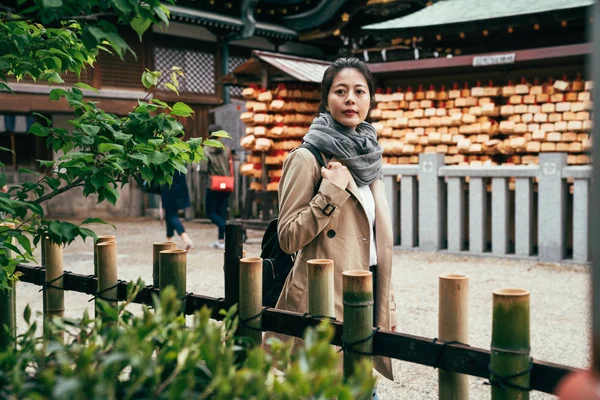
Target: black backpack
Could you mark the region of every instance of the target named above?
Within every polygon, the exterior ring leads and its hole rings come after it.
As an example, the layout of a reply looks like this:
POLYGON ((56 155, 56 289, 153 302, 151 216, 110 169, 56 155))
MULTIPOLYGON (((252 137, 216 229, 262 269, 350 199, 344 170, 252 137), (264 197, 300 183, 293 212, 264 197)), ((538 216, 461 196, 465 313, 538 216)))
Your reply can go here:
MULTIPOLYGON (((278 219, 274 219, 269 224, 265 232, 262 240, 260 257, 263 259, 263 283, 262 302, 263 306, 274 307, 278 300, 287 277, 294 265, 296 254, 287 254, 281 249, 278 237, 278 219)), ((326 167, 325 163, 320 152, 313 146, 307 143, 303 143, 300 147, 308 149, 315 157, 321 166, 326 167)), ((317 193, 322 177, 318 182, 315 188, 315 194, 317 193)))

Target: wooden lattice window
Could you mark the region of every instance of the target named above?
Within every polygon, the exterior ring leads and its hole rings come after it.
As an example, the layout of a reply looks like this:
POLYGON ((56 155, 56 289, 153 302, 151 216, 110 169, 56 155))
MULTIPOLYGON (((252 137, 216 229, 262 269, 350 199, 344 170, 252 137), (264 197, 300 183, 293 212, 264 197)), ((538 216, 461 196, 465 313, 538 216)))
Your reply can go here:
MULTIPOLYGON (((236 56, 230 56, 228 64, 228 73, 230 73, 238 67, 248 60, 248 57, 236 56)), ((229 86, 229 92, 230 96, 242 97, 242 93, 243 87, 241 86, 229 86)))
MULTIPOLYGON (((154 61, 155 69, 165 74, 170 74, 172 66, 180 67, 185 72, 185 78, 179 80, 180 92, 203 94, 214 94, 216 91, 215 78, 215 57, 212 53, 195 50, 158 46, 154 48, 154 61)), ((162 84, 159 88, 167 90, 162 84)), ((169 78, 164 82, 170 82, 169 78)))

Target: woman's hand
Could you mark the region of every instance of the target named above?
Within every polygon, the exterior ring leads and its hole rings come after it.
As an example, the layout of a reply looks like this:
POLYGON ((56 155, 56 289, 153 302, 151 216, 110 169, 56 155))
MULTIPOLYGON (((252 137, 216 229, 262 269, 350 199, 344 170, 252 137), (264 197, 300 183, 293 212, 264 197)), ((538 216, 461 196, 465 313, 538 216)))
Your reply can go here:
POLYGON ((327 179, 333 183, 337 186, 345 190, 346 189, 351 178, 351 175, 347 168, 338 162, 330 162, 326 168, 322 167, 321 170, 321 174, 324 179, 327 179))

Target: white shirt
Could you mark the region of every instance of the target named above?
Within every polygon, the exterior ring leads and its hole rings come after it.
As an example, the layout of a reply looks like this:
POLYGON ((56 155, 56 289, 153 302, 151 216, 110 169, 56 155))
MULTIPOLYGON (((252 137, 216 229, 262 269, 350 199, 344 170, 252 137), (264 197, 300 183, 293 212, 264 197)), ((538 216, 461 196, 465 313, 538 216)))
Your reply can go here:
POLYGON ((370 245, 369 262, 369 266, 377 265, 377 254, 375 238, 375 206, 374 199, 370 186, 366 185, 358 188, 365 211, 366 212, 370 227, 370 245))

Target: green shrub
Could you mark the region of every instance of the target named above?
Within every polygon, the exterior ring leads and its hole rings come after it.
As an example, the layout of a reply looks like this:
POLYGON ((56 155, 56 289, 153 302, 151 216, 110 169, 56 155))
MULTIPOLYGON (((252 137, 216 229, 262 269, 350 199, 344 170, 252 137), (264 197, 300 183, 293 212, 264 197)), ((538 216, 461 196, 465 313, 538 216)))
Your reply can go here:
MULTIPOLYGON (((333 329, 326 321, 314 329, 307 329, 305 336, 305 346, 294 352, 288 344, 272 343, 272 354, 259 347, 250 347, 248 340, 234 336, 238 325, 235 307, 228 311, 223 322, 210 321, 210 310, 203 309, 194 314, 192 326, 186 326, 185 317, 180 313, 181 303, 168 287, 154 302, 153 309, 144 306, 141 314, 135 315, 126 310, 127 301, 114 310, 104 302, 100 304, 100 318, 91 319, 86 312, 80 320, 60 319, 56 318, 48 323, 43 338, 36 338, 36 322, 32 321, 29 308, 25 310, 24 317, 29 329, 17 338, 17 348, 0 354, 0 398, 19 399, 307 399, 369 399, 375 381, 367 364, 359 365, 356 376, 345 381, 338 363, 340 354, 329 344, 333 336, 333 329), (273 367, 274 362, 285 374, 278 374, 273 367), (57 340, 62 334, 65 341, 57 340)), ((131 285, 129 298, 133 298, 138 286, 131 285)))

